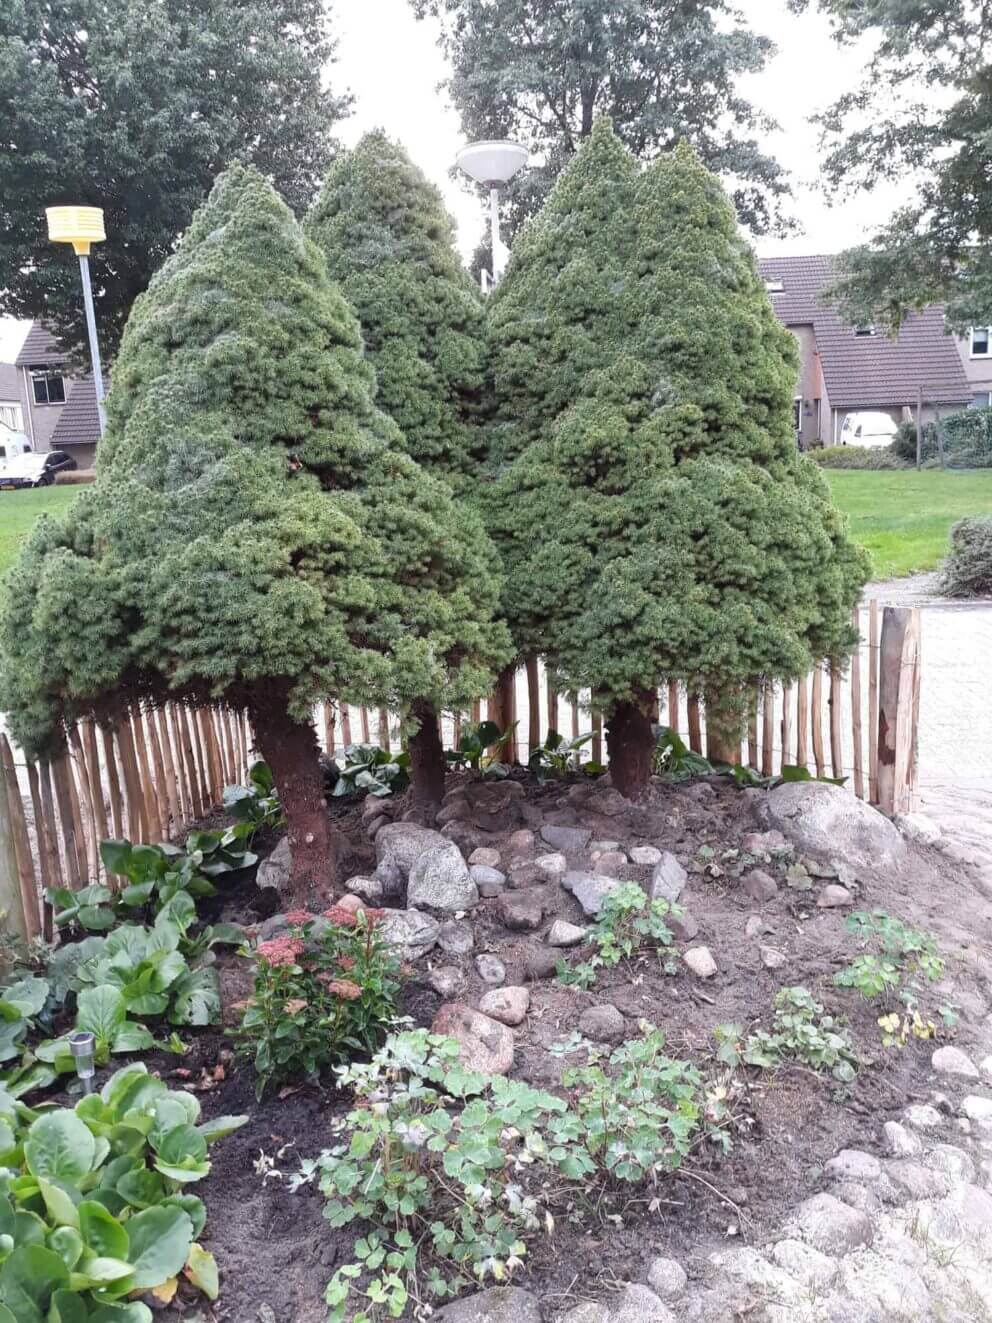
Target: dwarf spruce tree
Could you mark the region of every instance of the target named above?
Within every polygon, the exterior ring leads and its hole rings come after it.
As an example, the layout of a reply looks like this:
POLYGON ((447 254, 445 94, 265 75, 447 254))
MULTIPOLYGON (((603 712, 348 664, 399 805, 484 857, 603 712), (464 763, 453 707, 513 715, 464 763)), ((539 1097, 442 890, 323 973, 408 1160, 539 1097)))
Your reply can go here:
POLYGON ((605 713, 613 782, 624 794, 636 794, 648 781, 654 744, 649 715, 658 684, 675 679, 706 695, 711 754, 731 757, 740 739, 745 689, 759 682, 804 675, 815 659, 839 654, 852 643, 851 610, 866 575, 865 557, 850 543, 819 472, 796 451, 791 416, 797 359, 793 338, 778 322, 720 184, 685 147, 649 166, 635 183, 633 208, 606 221, 591 243, 621 256, 596 325, 618 328, 616 339, 598 338, 599 362, 590 368, 582 337, 576 338, 584 370, 552 419, 544 390, 534 403, 536 437, 500 475, 493 489, 493 525, 507 560, 506 610, 518 641, 543 649, 563 688, 589 687, 605 713))
POLYGON ((132 699, 224 702, 249 711, 260 750, 272 767, 287 817, 296 888, 334 882, 334 846, 325 809, 311 714, 313 702, 330 694, 407 706, 419 698, 479 692, 500 655, 500 629, 490 623, 499 583, 473 524, 452 502, 450 490, 404 455, 398 429, 373 403, 374 380, 353 313, 327 277, 325 261, 270 186, 255 171, 235 166, 222 175, 178 248, 134 306, 115 367, 107 436, 99 451, 97 480, 60 522, 45 520, 35 530, 10 581, 0 626, 1 686, 16 736, 32 751, 58 740, 62 721, 88 711, 105 716, 132 699))

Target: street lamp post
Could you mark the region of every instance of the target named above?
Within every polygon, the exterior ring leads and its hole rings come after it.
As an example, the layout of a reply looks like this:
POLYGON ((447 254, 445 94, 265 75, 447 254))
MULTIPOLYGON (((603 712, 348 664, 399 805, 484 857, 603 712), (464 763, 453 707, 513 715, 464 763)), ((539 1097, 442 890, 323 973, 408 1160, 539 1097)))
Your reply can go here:
POLYGON ((86 320, 101 438, 106 430, 103 381, 89 269, 89 253, 91 244, 105 240, 103 212, 98 208, 75 206, 60 206, 46 209, 50 241, 71 243, 78 258, 84 298, 86 320))
POLYGON ((490 196, 490 218, 492 257, 492 284, 497 284, 504 271, 508 254, 500 238, 499 229, 499 190, 526 164, 528 153, 526 148, 509 140, 487 140, 469 144, 458 152, 456 162, 459 168, 472 179, 488 187, 490 196))

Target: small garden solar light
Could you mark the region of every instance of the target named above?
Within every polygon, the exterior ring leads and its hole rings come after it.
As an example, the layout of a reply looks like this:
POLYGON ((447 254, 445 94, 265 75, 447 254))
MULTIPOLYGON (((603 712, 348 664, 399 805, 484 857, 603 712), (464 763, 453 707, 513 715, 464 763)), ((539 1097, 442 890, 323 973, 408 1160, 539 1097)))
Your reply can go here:
POLYGON ((106 240, 103 212, 100 208, 77 206, 59 206, 46 209, 49 237, 52 242, 71 243, 78 258, 83 289, 87 328, 99 419, 100 435, 104 434, 106 426, 103 382, 89 270, 89 253, 91 244, 106 240))
POLYGON ((79 1031, 72 1034, 69 1039, 70 1052, 75 1064, 77 1075, 82 1084, 84 1094, 92 1094, 95 1069, 95 1038, 92 1032, 79 1031))
POLYGON ((456 165, 472 179, 490 189, 490 217, 493 272, 492 283, 497 284, 506 266, 507 251, 499 236, 499 191, 527 162, 528 152, 525 147, 509 140, 486 140, 472 143, 460 150, 456 157, 456 165))

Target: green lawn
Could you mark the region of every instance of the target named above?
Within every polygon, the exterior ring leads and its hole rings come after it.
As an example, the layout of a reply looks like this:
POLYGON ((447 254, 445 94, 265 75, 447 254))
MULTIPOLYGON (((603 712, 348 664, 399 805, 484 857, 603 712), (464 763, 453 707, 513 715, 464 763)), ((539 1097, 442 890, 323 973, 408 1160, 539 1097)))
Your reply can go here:
POLYGON ((21 491, 0 491, 0 577, 10 567, 22 542, 38 517, 45 512, 57 513, 65 509, 79 494, 81 488, 77 486, 50 487, 21 491))
POLYGON ((872 556, 874 577, 883 579, 936 568, 947 554, 949 529, 957 520, 969 515, 992 514, 992 470, 944 471, 825 471, 836 503, 849 516, 852 535, 872 556))

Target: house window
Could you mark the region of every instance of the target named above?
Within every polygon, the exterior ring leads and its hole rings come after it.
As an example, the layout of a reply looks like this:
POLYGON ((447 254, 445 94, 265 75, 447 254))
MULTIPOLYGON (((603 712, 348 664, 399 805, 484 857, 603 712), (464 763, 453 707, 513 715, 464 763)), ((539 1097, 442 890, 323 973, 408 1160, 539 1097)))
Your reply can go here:
POLYGON ((992 352, 992 327, 973 327, 970 332, 971 348, 971 358, 982 358, 989 357, 992 352))
POLYGON ((784 292, 785 287, 783 281, 779 279, 769 279, 765 281, 766 291, 770 294, 775 294, 784 292))
POLYGON ((51 404, 61 404, 65 402, 65 394, 64 379, 60 373, 51 372, 45 369, 34 369, 31 373, 35 403, 40 405, 51 404))
POLYGON ((992 397, 988 391, 978 392, 973 395, 972 400, 968 407, 972 409, 981 409, 988 408, 992 402, 992 397))
POLYGON ((874 325, 864 325, 855 327, 854 333, 856 337, 870 337, 875 336, 876 330, 874 325))
POLYGON ((23 422, 20 404, 16 402, 0 401, 0 423, 15 431, 22 430, 23 422))

